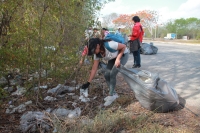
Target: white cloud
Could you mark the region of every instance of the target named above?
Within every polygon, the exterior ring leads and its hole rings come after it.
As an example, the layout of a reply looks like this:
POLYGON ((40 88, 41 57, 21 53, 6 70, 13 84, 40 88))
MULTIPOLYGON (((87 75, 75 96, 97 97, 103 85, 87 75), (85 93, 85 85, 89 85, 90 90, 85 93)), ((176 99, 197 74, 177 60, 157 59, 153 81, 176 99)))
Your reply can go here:
POLYGON ((177 11, 176 14, 178 16, 185 18, 193 17, 200 18, 200 1, 198 0, 188 0, 187 2, 182 4, 177 11))
MULTIPOLYGON (((159 21, 160 23, 165 22, 168 20, 173 19, 186 18, 195 17, 200 19, 200 0, 187 0, 186 2, 181 4, 177 9, 172 11, 170 8, 171 7, 164 6, 166 7, 161 7, 156 9, 156 11, 158 11, 160 15, 159 21)), ((115 2, 111 2, 105 5, 105 7, 101 12, 102 15, 100 16, 104 16, 112 13, 125 14, 131 14, 136 12, 139 11, 147 9, 151 10, 155 10, 155 8, 153 6, 149 5, 145 5, 139 6, 127 4, 123 3, 126 1, 120 0, 116 0, 115 2)), ((173 1, 170 2, 173 3, 173 1)))
POLYGON ((160 12, 159 12, 161 16, 160 19, 160 21, 165 22, 168 20, 173 19, 186 18, 195 17, 200 19, 200 1, 198 0, 188 0, 188 1, 180 5, 178 9, 174 11, 169 11, 171 10, 167 7, 160 8, 160 12))

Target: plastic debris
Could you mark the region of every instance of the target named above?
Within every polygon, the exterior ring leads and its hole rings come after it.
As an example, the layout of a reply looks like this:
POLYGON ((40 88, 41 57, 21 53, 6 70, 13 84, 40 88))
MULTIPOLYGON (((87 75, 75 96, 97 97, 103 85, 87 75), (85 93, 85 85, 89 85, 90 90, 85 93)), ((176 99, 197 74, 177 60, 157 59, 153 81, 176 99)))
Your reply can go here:
POLYGON ((20 128, 22 132, 34 132, 38 131, 39 128, 39 131, 44 133, 45 132, 50 132, 50 131, 52 128, 52 124, 49 117, 47 116, 42 112, 37 111, 33 112, 31 111, 29 111, 25 113, 21 116, 20 121, 20 128))
POLYGON ((78 107, 73 110, 69 110, 64 108, 60 108, 53 110, 55 111, 51 112, 59 118, 67 118, 65 117, 70 118, 75 118, 80 116, 81 114, 81 109, 78 107))
POLYGON ((56 98, 49 96, 48 96, 43 99, 46 101, 53 101, 58 100, 56 98))
POLYGON ((23 104, 28 105, 32 104, 32 101, 28 101, 23 104))
POLYGON ((17 96, 23 95, 26 91, 26 89, 22 87, 18 86, 17 85, 17 90, 10 95, 19 95, 17 96))
POLYGON ((65 93, 67 92, 65 91, 70 92, 74 91, 80 87, 76 86, 78 87, 65 86, 60 84, 58 85, 54 88, 51 89, 46 92, 49 94, 58 94, 58 95, 63 93, 64 91, 65 93))
POLYGON ((6 87, 3 89, 9 92, 12 92, 14 90, 13 87, 6 87))
POLYGON ((17 112, 17 113, 21 113, 25 111, 26 109, 26 105, 22 104, 16 107, 14 105, 10 105, 9 108, 6 109, 6 114, 11 114, 17 112))
POLYGON ((0 80, 0 85, 6 84, 7 82, 6 78, 5 77, 1 77, 0 80))
POLYGON ((81 102, 87 102, 91 100, 88 98, 88 88, 86 89, 80 89, 80 95, 79 100, 80 98, 81 102))
POLYGON ((76 118, 80 116, 81 114, 81 109, 79 108, 75 108, 74 110, 70 110, 69 115, 68 113, 68 118, 76 118))

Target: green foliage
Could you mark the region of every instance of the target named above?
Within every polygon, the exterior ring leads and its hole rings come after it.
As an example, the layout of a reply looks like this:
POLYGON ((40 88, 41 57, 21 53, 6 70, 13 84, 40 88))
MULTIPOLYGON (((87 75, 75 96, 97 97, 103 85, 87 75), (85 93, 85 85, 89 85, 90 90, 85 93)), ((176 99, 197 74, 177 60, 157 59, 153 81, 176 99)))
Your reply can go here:
POLYGON ((99 23, 96 17, 101 8, 108 2, 113 0, 84 0, 86 1, 78 0, 25 0, 27 1, 19 0, 18 1, 12 0, 5 0, 0 2, 0 63, 4 65, 0 65, 0 71, 3 72, 8 69, 20 68, 21 72, 26 73, 26 75, 30 74, 37 71, 40 72, 43 70, 49 71, 49 76, 53 76, 53 78, 65 78, 74 70, 74 65, 78 63, 80 55, 77 54, 81 45, 83 45, 84 33, 85 28, 99 23), (65 68, 69 68, 66 70, 65 68))
POLYGON ((4 98, 8 95, 6 91, 2 88, 0 86, 0 101, 3 97, 4 98))
POLYGON ((198 34, 200 34, 200 19, 194 18, 189 18, 185 19, 183 18, 179 18, 181 19, 171 20, 167 23, 166 23, 165 27, 166 27, 168 33, 177 33, 177 38, 180 39, 183 37, 181 36, 187 36, 191 39, 195 39, 198 38, 198 34))

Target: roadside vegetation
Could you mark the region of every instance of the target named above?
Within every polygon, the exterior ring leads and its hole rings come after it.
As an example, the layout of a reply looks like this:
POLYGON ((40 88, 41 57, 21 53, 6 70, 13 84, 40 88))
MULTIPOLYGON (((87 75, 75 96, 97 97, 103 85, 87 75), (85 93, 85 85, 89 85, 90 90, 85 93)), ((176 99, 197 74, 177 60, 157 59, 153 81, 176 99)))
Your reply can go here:
MULTIPOLYGON (((3 132, 9 132, 18 131, 19 122, 22 113, 4 114, 10 105, 18 105, 29 100, 33 102, 28 108, 28 110, 40 111, 49 108, 63 107, 67 102, 71 103, 72 97, 49 103, 43 101, 47 91, 42 89, 45 85, 49 89, 55 87, 59 84, 71 85, 72 80, 74 82, 73 86, 83 83, 88 78, 88 71, 91 65, 85 65, 80 69, 78 65, 80 58, 80 53, 85 43, 85 30, 89 27, 108 27, 105 23, 101 23, 98 18, 99 12, 105 4, 114 0, 38 0, 0 0, 0 82, 0 130, 3 132), (19 96, 13 96, 10 94, 22 87, 26 89, 26 93, 19 96)), ((181 123, 186 110, 182 111, 182 117, 177 117, 178 123, 167 120, 176 116, 177 112, 168 114, 172 116, 162 119, 167 114, 157 114, 146 110, 137 104, 134 94, 129 91, 120 92, 123 96, 112 106, 108 108, 103 108, 99 107, 103 100, 104 96, 101 91, 103 90, 101 83, 103 83, 102 77, 96 77, 100 79, 96 83, 92 84, 91 92, 99 96, 95 102, 85 103, 78 103, 84 110, 80 117, 76 119, 62 119, 51 117, 50 122, 58 133, 70 132, 75 133, 79 132, 86 133, 111 133, 125 132, 148 133, 167 133, 171 132, 176 133, 187 133, 199 131, 200 127, 197 122, 198 118, 195 118, 193 114, 188 115, 188 122, 181 123), (137 105, 133 110, 128 108, 133 105, 137 105), (126 95, 131 95, 131 99, 127 99, 126 95), (185 125, 180 127, 179 124, 185 125), (194 118, 190 121, 189 118, 194 118), (191 127, 190 123, 194 124, 191 127), (189 126, 187 129, 185 126, 189 126)), ((179 19, 167 23, 161 27, 156 28, 158 38, 163 36, 167 33, 176 31, 179 36, 188 35, 192 39, 200 39, 200 33, 198 27, 200 24, 200 20, 195 18, 188 19, 179 19), (184 31, 183 27, 187 27, 184 31)), ((154 34, 154 31, 150 32, 147 30, 147 38, 154 34)), ((156 21, 151 21, 152 23, 149 28, 151 29, 156 21)), ((42 132, 39 125, 37 132, 42 132)), ((118 89, 125 88, 122 84, 118 89)), ((129 29, 124 29, 124 32, 128 32, 129 29)), ((149 14, 156 12, 145 12, 149 14)), ((93 59, 89 57, 90 63, 93 59)), ((77 91, 75 94, 79 95, 77 91)), ((200 41, 194 41, 196 43, 200 41)))

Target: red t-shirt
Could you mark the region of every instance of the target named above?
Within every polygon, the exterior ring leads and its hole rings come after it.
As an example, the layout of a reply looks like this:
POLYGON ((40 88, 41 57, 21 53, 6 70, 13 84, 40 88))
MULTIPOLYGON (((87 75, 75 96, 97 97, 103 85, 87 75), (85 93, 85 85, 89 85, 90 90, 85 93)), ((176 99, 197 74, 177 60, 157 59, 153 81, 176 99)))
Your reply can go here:
POLYGON ((82 51, 82 56, 86 56, 88 54, 88 50, 87 46, 85 46, 83 52, 82 51))
POLYGON ((138 37, 141 43, 143 39, 144 30, 143 32, 143 29, 140 27, 142 27, 140 23, 141 22, 136 22, 133 27, 131 37, 130 35, 130 40, 136 40, 138 37))

